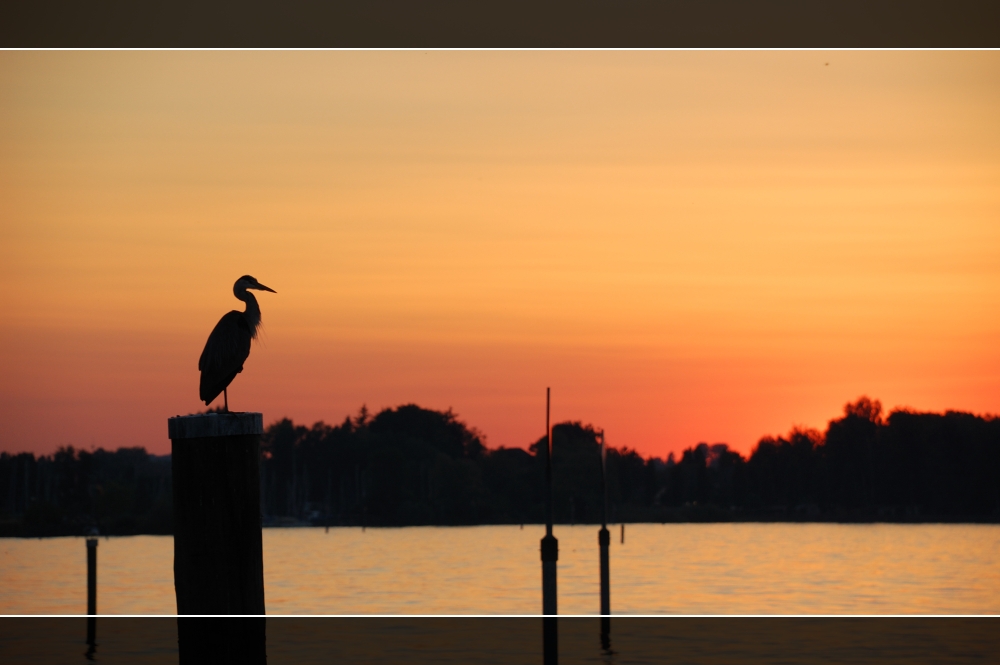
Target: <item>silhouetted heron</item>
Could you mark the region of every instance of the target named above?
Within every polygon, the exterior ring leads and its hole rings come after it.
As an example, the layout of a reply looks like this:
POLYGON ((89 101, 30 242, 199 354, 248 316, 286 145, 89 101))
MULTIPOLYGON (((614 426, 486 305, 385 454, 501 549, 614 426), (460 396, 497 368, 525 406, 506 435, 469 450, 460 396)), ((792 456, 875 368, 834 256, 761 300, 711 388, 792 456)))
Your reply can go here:
POLYGON ((256 338, 261 321, 261 312, 256 299, 247 289, 253 289, 277 293, 272 289, 261 284, 253 276, 245 275, 237 280, 233 288, 234 296, 247 304, 244 312, 233 310, 223 316, 210 334, 200 359, 198 367, 201 372, 200 387, 200 398, 208 406, 220 393, 224 394, 225 405, 224 410, 228 411, 227 387, 243 369, 243 365, 249 355, 252 340, 256 338))

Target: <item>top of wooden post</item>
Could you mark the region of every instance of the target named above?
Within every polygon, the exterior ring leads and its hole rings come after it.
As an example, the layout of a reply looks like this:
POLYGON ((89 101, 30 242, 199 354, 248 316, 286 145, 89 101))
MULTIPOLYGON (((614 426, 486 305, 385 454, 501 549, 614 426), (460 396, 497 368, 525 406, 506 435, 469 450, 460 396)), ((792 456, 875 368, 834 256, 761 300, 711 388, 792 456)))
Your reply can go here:
POLYGON ((263 434, 263 422, 262 413, 256 412, 241 412, 219 413, 213 413, 176 416, 168 419, 168 431, 170 440, 198 438, 253 435, 263 434))

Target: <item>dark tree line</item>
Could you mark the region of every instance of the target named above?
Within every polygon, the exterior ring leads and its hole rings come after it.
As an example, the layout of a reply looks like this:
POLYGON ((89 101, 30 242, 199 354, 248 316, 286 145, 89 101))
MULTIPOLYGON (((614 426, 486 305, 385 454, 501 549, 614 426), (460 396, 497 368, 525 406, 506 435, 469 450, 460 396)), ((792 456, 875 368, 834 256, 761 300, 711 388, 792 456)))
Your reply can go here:
MULTIPOLYGON (((747 459, 724 444, 699 444, 667 459, 645 458, 629 448, 609 448, 607 458, 610 521, 814 520, 865 521, 1000 521, 1000 419, 958 412, 924 413, 897 410, 884 417, 879 402, 863 398, 845 407, 843 416, 830 422, 825 433, 797 429, 782 437, 764 437, 747 459)), ((308 428, 286 419, 267 427, 261 446, 261 509, 266 524, 377 525, 536 523, 544 521, 544 436, 527 448, 485 448, 484 437, 451 414, 408 405, 370 415, 366 409, 334 426, 320 422, 308 428)), ((94 526, 107 533, 167 533, 171 531, 170 456, 153 457, 140 448, 87 452, 64 448, 50 456, 0 454, 0 535, 79 533, 94 526)), ((594 428, 570 421, 553 427, 554 513, 558 523, 595 523, 601 521, 600 449, 594 428)))
POLYGON ((143 448, 122 448, 114 452, 99 449, 91 452, 63 446, 53 455, 37 457, 29 453, 14 454, 0 453, 0 536, 13 535, 39 536, 89 533, 95 527, 102 533, 127 534, 139 533, 172 534, 172 494, 170 457, 149 455, 143 448))
MULTIPOLYGON (((526 450, 515 448, 486 449, 481 433, 459 421, 451 412, 436 412, 409 405, 383 411, 371 418, 366 410, 334 427, 320 422, 309 428, 284 420, 269 427, 263 439, 262 512, 267 523, 306 519, 318 524, 383 525, 517 523, 544 522, 544 436, 526 450)), ((553 427, 554 495, 566 499, 555 504, 556 519, 563 521, 594 521, 600 519, 600 457, 594 429, 575 423, 564 423, 553 427)), ((647 503, 651 501, 652 466, 633 451, 611 449, 607 455, 612 501, 647 503)))
POLYGON ((709 516, 728 505, 730 512, 760 518, 919 521, 1000 521, 1000 418, 951 411, 941 414, 896 410, 883 418, 880 402, 864 397, 845 406, 843 417, 830 421, 825 434, 812 430, 794 430, 785 437, 764 437, 746 460, 723 445, 709 446, 702 444, 684 452, 682 459, 672 466, 668 461, 660 504, 675 507, 707 507, 702 512, 709 516))

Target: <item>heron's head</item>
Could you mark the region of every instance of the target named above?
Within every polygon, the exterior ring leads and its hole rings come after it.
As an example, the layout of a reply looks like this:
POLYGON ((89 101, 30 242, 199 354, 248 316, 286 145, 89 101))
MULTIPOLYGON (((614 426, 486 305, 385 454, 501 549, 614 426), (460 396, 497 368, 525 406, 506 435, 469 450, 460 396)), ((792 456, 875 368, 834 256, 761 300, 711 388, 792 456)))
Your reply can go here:
POLYGON ((234 293, 238 292, 242 290, 252 289, 272 292, 273 293, 277 293, 274 290, 262 284, 256 279, 249 275, 244 275, 238 279, 234 285, 234 293))

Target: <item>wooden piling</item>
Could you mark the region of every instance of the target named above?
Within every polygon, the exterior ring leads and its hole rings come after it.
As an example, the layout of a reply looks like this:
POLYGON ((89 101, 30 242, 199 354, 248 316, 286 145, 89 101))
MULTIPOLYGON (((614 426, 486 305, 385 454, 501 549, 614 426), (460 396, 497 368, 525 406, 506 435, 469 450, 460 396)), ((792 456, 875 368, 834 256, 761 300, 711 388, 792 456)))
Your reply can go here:
POLYGON ((87 562, 87 636, 88 654, 92 657, 96 646, 96 619, 97 573, 97 554, 98 540, 95 536, 86 538, 87 562))
POLYGON ((266 618, 262 616, 256 617, 197 617, 186 616, 177 618, 179 665, 267 665, 266 650, 266 618))
POLYGON ((97 575, 97 554, 98 538, 86 538, 87 560, 87 615, 96 615, 97 575))
POLYGON ((172 444, 174 523, 174 572, 178 615, 261 615, 265 614, 260 502, 259 444, 263 428, 261 413, 211 413, 169 418, 168 429, 172 444))

